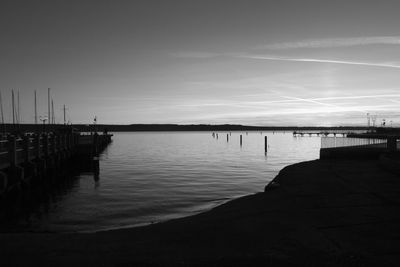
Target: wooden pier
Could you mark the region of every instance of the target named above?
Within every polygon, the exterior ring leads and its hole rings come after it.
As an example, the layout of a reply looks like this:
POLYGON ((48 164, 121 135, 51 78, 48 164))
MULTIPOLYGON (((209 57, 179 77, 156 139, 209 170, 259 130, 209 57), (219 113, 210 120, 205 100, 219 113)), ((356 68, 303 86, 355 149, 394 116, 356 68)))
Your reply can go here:
POLYGON ((41 133, 3 136, 0 141, 0 196, 6 195, 23 186, 29 186, 33 183, 46 179, 51 179, 56 182, 56 174, 66 169, 76 167, 75 163, 80 164, 92 164, 92 162, 98 160, 98 155, 111 141, 112 134, 85 134, 69 132, 53 132, 51 133, 41 133))
POLYGON ((334 131, 315 131, 311 132, 299 131, 294 131, 293 134, 294 137, 299 137, 310 136, 308 137, 317 136, 342 136, 344 137, 350 134, 352 134, 352 132, 334 131))

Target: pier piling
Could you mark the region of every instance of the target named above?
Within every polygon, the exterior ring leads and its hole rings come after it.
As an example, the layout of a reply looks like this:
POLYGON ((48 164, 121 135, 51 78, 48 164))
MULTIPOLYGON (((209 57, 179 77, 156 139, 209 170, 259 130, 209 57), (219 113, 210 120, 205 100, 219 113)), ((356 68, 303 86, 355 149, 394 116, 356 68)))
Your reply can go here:
POLYGON ((242 135, 240 135, 240 146, 242 146, 242 135))
POLYGON ((267 137, 266 135, 264 139, 265 141, 265 152, 266 154, 268 150, 268 146, 267 137))

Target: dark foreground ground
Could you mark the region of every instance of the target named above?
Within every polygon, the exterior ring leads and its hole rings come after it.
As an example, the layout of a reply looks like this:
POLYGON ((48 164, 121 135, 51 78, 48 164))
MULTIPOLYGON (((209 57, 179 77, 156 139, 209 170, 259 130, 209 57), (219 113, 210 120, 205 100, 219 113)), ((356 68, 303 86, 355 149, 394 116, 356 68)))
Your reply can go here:
POLYGON ((0 234, 0 266, 24 265, 33 266, 191 266, 247 266, 251 265, 290 266, 294 265, 319 266, 398 266, 400 262, 400 177, 380 169, 376 161, 310 161, 286 167, 273 181, 280 186, 270 186, 265 193, 259 193, 231 201, 212 210, 198 215, 144 227, 103 232, 92 234, 0 234))

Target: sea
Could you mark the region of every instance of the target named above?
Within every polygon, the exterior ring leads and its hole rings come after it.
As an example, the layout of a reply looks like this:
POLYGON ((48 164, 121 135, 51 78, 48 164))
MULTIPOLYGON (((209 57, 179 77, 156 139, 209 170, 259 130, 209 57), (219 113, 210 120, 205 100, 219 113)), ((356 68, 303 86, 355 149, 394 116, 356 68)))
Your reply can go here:
POLYGON ((19 231, 40 232, 92 232, 145 225, 196 214, 210 209, 235 198, 264 191, 265 186, 276 176, 283 167, 299 162, 318 159, 321 142, 320 137, 294 137, 292 132, 268 132, 251 131, 247 132, 179 132, 135 132, 113 133, 113 141, 100 155, 100 171, 97 178, 92 172, 81 172, 63 189, 54 194, 44 203, 37 206, 26 216, 14 224, 19 231), (267 152, 265 152, 265 136, 267 136, 267 152), (242 135, 242 144, 239 143, 242 135))

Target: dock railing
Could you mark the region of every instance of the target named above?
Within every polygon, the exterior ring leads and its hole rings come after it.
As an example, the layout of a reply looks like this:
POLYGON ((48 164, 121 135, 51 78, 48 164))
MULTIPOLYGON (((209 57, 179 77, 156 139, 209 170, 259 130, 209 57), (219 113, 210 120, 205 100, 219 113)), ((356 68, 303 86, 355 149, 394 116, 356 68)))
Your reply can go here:
POLYGON ((386 148, 387 146, 387 139, 358 138, 336 137, 321 137, 321 149, 329 148, 350 147, 361 147, 382 148, 386 148))
POLYGON ((33 135, 15 136, 11 135, 7 137, 7 139, 0 140, 0 170, 11 165, 12 166, 27 162, 36 158, 46 157, 53 154, 63 151, 69 151, 78 143, 74 140, 74 136, 71 134, 44 134, 38 135, 33 135))

